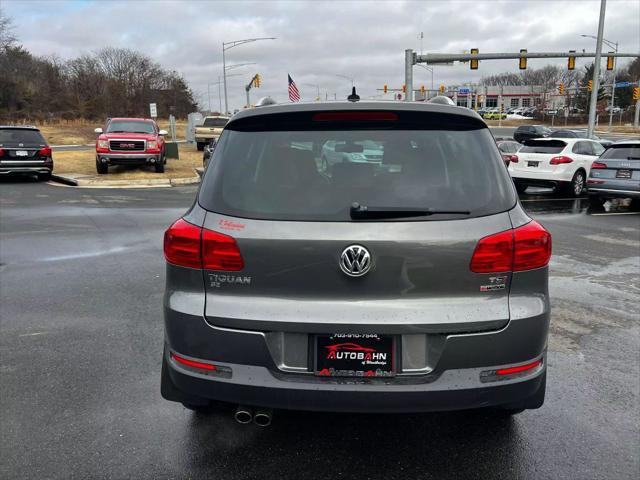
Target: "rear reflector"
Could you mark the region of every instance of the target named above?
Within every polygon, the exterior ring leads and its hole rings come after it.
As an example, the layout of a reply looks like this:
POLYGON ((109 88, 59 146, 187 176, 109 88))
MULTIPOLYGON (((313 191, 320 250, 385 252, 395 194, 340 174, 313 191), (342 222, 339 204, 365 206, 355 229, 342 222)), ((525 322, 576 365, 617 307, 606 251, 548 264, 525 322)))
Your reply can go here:
POLYGON ((179 266, 197 269, 207 269, 223 271, 238 271, 244 268, 243 258, 234 238, 229 236, 193 225, 180 218, 165 232, 164 241, 164 252, 167 262, 179 266))
POLYGON ((573 161, 574 160, 569 157, 563 156, 557 156, 550 159, 550 165, 555 165, 572 163, 573 161))
POLYGON ((498 273, 512 271, 524 271, 542 267, 548 264, 551 254, 551 235, 536 221, 532 221, 527 224, 515 229, 501 232, 483 238, 478 242, 471 260, 470 269, 476 273, 498 273))
POLYGON ((591 166, 591 169, 605 169, 609 167, 605 164, 600 162, 594 161, 591 166))
POLYGON ((397 121, 398 117, 397 114, 390 112, 384 112, 348 111, 346 112, 324 112, 315 114, 312 118, 313 121, 341 121, 345 122, 354 121, 397 121))
POLYGON ((495 374, 501 376, 505 375, 509 375, 522 372, 533 369, 537 367, 542 364, 542 359, 541 359, 534 362, 524 365, 496 370, 495 374))
POLYGON ((587 182, 587 184, 594 185, 602 184, 606 182, 604 180, 600 180, 588 179, 587 182))
POLYGON ((177 362, 187 366, 200 369, 212 371, 216 371, 216 366, 211 364, 196 361, 187 359, 175 354, 176 353, 171 353, 171 358, 177 362))

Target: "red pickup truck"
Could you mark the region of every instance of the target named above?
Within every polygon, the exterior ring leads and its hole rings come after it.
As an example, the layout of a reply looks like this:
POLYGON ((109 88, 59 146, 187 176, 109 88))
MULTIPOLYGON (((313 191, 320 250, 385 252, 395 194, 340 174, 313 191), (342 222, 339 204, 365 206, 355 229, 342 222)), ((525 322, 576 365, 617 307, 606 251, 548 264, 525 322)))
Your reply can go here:
POLYGON ((151 119, 133 118, 112 118, 107 121, 105 129, 96 128, 95 132, 99 135, 96 141, 96 169, 99 174, 107 174, 109 165, 152 165, 158 173, 163 173, 166 161, 164 136, 168 132, 159 129, 155 121, 151 119))

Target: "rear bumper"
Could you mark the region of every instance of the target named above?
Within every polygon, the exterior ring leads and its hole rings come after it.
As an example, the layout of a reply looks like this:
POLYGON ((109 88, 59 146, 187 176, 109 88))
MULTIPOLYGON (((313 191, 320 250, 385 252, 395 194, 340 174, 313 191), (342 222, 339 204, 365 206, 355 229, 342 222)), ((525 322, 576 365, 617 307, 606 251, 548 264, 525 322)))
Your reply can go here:
POLYGON ((40 163, 29 165, 30 164, 12 165, 0 165, 0 175, 23 174, 50 174, 53 169, 53 163, 40 163))
POLYGON ((508 169, 511 176, 514 181, 518 181, 532 185, 557 185, 558 183, 571 181, 575 172, 574 170, 559 172, 540 172, 508 169))
POLYGON ((155 153, 153 154, 145 153, 127 154, 115 153, 97 153, 97 161, 103 163, 110 165, 147 165, 154 164, 159 161, 160 154, 155 153))
MULTIPOLYGON (((458 410, 515 404, 534 397, 542 385, 546 366, 537 369, 532 374, 513 380, 482 384, 479 379, 480 369, 468 369, 450 370, 435 378, 427 376, 410 382, 366 381, 362 379, 345 379, 340 381, 312 377, 305 379, 298 375, 288 375, 288 379, 280 378, 264 367, 230 364, 225 365, 233 371, 230 379, 214 379, 193 372, 172 360, 167 352, 165 359, 172 388, 196 397, 250 406, 280 409, 337 412, 359 412, 398 413, 458 410)), ((177 397, 167 399, 178 401, 182 400, 177 397)))

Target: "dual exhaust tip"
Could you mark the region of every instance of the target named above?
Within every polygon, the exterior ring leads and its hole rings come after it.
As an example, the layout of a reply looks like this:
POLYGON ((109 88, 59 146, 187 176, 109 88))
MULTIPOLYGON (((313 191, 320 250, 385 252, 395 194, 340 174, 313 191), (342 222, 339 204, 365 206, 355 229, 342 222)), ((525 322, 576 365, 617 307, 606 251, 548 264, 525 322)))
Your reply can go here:
POLYGON ((237 422, 241 424, 248 424, 252 422, 261 427, 266 427, 270 425, 272 421, 272 410, 266 409, 258 409, 254 411, 252 408, 243 406, 238 406, 234 414, 234 417, 237 422))

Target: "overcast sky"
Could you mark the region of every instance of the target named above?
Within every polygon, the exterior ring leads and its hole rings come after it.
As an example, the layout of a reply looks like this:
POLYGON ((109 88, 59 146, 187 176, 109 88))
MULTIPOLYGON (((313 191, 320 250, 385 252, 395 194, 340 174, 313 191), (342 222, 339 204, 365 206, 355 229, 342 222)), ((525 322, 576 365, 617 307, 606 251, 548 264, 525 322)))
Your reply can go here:
MULTIPOLYGON (((600 1, 572 1, 453 1, 437 0, 383 2, 379 1, 268 1, 254 2, 194 1, 0 0, 4 14, 13 19, 19 40, 31 53, 69 58, 107 46, 131 48, 146 53, 166 68, 182 72, 204 109, 208 103, 207 84, 217 82, 222 70, 222 42, 253 37, 274 37, 278 39, 239 46, 227 51, 227 65, 257 62, 230 72, 243 74, 228 79, 230 109, 241 107, 245 98, 243 87, 257 71, 263 78, 263 87, 252 91, 252 100, 269 94, 279 101, 287 100, 287 73, 291 74, 300 89, 303 100, 314 100, 318 84, 322 95, 345 97, 350 92, 351 82, 335 74, 354 78, 362 98, 374 95, 385 83, 398 89, 404 82, 404 50, 411 47, 417 51, 458 53, 471 48, 479 48, 481 52, 513 52, 525 47, 530 51, 595 50, 595 41, 579 35, 597 33, 600 1), (421 48, 420 32, 425 32, 421 48)), ((640 0, 608 0, 604 37, 620 44, 620 52, 640 52, 640 0)), ((510 70, 517 71, 517 62, 513 61, 482 61, 479 70, 470 72, 468 64, 435 67, 434 85, 477 81, 484 75, 510 70)), ((431 73, 415 67, 414 82, 430 87, 431 73)), ((549 62, 566 65, 566 59, 551 61, 530 59, 529 66, 541 66, 549 62)), ((217 110, 218 86, 211 85, 211 104, 217 110)), ((579 58, 577 68, 587 63, 579 58)))

